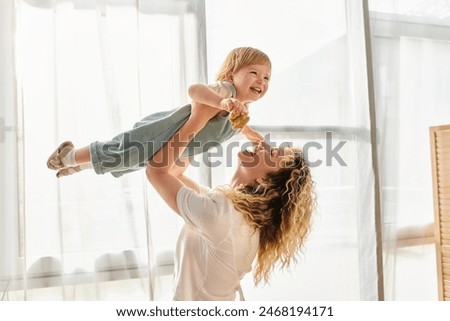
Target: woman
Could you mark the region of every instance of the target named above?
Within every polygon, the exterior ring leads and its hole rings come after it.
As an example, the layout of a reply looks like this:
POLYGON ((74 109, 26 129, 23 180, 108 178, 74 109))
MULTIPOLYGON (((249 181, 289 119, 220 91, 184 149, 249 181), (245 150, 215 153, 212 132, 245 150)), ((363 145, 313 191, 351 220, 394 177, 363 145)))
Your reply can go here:
POLYGON ((275 263, 280 261, 282 267, 287 267, 303 244, 309 231, 311 217, 315 203, 314 199, 313 184, 307 163, 300 150, 293 148, 280 149, 267 147, 262 142, 256 146, 254 152, 242 151, 238 153, 239 164, 229 186, 208 190, 183 175, 184 171, 188 165, 188 160, 180 161, 179 157, 185 149, 187 144, 217 112, 217 108, 194 103, 190 118, 174 136, 149 162, 146 173, 149 180, 168 205, 185 220, 185 225, 179 236, 176 253, 175 300, 234 300, 242 277, 252 270, 252 261, 257 257, 254 273, 255 284, 263 280, 267 282, 275 263))

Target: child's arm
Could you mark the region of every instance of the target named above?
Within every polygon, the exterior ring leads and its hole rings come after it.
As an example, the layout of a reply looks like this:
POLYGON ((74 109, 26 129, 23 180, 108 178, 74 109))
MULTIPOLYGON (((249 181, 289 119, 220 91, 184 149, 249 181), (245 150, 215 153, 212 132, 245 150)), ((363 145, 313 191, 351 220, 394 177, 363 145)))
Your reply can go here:
POLYGON ((262 135, 248 126, 247 125, 242 128, 241 133, 250 141, 257 144, 258 143, 262 141, 264 141, 264 139, 262 135))
POLYGON ((247 107, 238 100, 234 98, 225 98, 220 95, 208 87, 207 85, 199 83, 189 86, 188 93, 192 100, 197 103, 206 105, 225 110, 229 112, 233 111, 239 114, 244 112, 248 112, 247 107))

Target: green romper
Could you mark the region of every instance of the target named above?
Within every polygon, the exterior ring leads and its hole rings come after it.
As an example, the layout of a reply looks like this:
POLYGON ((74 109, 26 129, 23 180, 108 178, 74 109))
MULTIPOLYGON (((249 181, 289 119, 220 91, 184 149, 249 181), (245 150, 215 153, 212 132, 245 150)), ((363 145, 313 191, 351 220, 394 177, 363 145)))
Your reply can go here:
MULTIPOLYGON (((191 111, 191 105, 190 104, 172 110, 155 113, 148 116, 137 122, 131 130, 121 133, 110 140, 101 142, 97 141, 90 144, 90 148, 91 158, 95 172, 99 174, 111 173, 115 177, 119 177, 127 173, 135 171, 147 166, 147 161, 163 146, 164 146, 189 118, 191 111)), ((209 149, 222 143, 238 133, 238 130, 233 129, 228 117, 228 113, 223 111, 213 117, 188 145, 182 156, 192 156, 206 151, 209 149)), ((227 82, 218 82, 208 86, 225 98, 236 97, 236 91, 233 85, 227 82)))

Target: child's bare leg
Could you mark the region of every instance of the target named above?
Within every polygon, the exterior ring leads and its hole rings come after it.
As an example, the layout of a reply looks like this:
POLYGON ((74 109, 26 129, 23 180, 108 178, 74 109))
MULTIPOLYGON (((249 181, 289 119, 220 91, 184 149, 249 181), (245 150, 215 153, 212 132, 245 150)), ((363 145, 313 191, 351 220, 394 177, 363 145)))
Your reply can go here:
POLYGON ((90 150, 89 146, 85 146, 75 151, 75 160, 77 164, 80 164, 91 163, 91 159, 90 150))

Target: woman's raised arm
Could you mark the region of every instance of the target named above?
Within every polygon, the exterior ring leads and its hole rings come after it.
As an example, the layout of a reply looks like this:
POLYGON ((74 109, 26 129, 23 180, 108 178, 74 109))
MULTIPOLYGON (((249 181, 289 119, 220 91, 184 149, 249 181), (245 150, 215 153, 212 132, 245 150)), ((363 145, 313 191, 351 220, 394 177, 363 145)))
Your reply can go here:
MULTIPOLYGON (((184 180, 180 176, 184 170, 180 171, 179 167, 176 163, 190 141, 206 124, 218 111, 217 108, 195 103, 192 106, 191 114, 187 122, 181 128, 149 161, 146 171, 147 178, 168 205, 179 215, 179 210, 176 201, 176 197, 179 189, 185 185, 184 180)), ((184 165, 187 166, 186 162, 184 165)))

